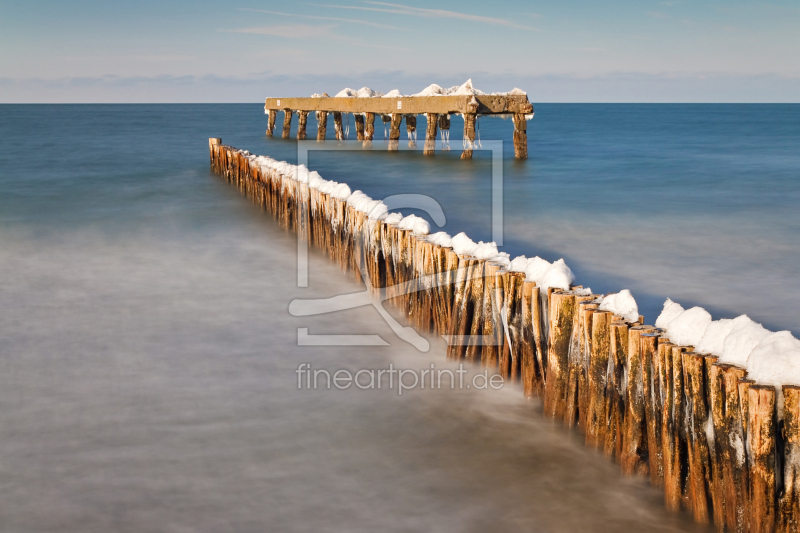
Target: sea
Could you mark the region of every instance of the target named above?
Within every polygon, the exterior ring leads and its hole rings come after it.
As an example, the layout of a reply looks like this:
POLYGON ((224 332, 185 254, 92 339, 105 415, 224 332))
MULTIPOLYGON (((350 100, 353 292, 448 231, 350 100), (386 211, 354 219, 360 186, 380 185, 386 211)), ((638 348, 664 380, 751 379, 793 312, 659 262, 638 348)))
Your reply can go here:
MULTIPOLYGON (((305 162, 324 178, 346 183, 376 199, 401 194, 425 195, 439 204, 446 220, 431 231, 464 232, 476 241, 502 240, 501 251, 567 262, 578 283, 600 294, 630 289, 647 323, 653 323, 667 297, 687 307, 702 306, 717 319, 746 314, 772 331, 800 329, 800 105, 534 104, 535 116, 527 123, 529 159, 514 159, 511 120, 483 116, 478 123, 481 149, 470 161, 461 160, 463 119, 452 114, 449 147, 439 138, 433 158, 422 155, 426 119, 418 117, 416 150, 388 151, 384 124, 377 119, 372 149, 339 150, 330 116, 326 143, 299 143, 280 137, 281 113, 274 138, 265 135, 267 120, 261 104, 155 105, 0 105, 0 531, 74 532, 537 531, 708 531, 686 515, 666 512, 661 492, 644 479, 623 477, 614 462, 584 445, 582 435, 543 418, 539 401, 525 399, 517 382, 495 387, 415 387, 310 386, 303 369, 350 373, 382 369, 455 369, 441 339, 429 337, 429 349, 422 352, 398 336, 374 304, 311 316, 292 316, 290 302, 359 292, 364 289, 317 250, 309 250, 308 284, 298 283, 298 242, 268 215, 209 170, 208 138, 280 160, 305 162), (371 345, 313 341, 334 335, 381 338, 371 345)), ((308 139, 316 137, 316 120, 309 116, 308 139)), ((402 327, 407 325, 395 309, 389 312, 402 327)), ((349 117, 349 139, 355 139, 355 123, 349 117)), ((404 123, 400 145, 409 146, 404 123)))

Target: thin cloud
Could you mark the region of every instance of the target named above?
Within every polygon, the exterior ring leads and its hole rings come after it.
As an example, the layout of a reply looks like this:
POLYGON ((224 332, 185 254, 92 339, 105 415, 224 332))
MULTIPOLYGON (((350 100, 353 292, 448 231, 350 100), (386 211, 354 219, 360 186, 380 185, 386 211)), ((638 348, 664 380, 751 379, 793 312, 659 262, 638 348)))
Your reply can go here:
POLYGON ((369 1, 363 3, 384 7, 379 7, 350 6, 321 4, 311 4, 321 7, 390 13, 428 18, 447 18, 472 21, 530 31, 542 31, 538 28, 522 25, 503 19, 468 14, 445 10, 420 8, 406 6, 398 4, 369 1))
POLYGON ((266 35, 281 37, 292 39, 304 39, 323 36, 329 37, 332 36, 331 32, 332 26, 318 25, 295 24, 291 25, 280 25, 253 27, 230 30, 235 33, 240 33, 266 35))
POLYGON ((671 18, 667 14, 660 12, 652 11, 647 13, 649 16, 658 19, 666 19, 671 18))
POLYGON ((239 10, 244 11, 255 12, 278 15, 295 17, 319 20, 325 20, 358 24, 384 29, 405 30, 409 28, 403 28, 356 19, 307 15, 279 12, 259 9, 245 8, 239 8, 239 10))
POLYGON ((405 51, 411 51, 407 48, 399 47, 362 42, 347 36, 339 35, 332 31, 337 25, 314 25, 296 24, 294 25, 284 25, 266 26, 243 28, 231 30, 218 30, 224 32, 264 35, 280 37, 291 39, 307 39, 323 37, 327 39, 342 41, 354 46, 405 51))

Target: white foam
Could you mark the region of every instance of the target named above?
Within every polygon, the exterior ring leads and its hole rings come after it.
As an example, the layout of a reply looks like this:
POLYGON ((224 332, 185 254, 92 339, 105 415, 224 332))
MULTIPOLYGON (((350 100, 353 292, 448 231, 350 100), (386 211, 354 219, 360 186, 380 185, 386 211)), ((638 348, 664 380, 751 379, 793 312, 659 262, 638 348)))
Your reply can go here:
POLYGON ((630 322, 636 322, 639 316, 638 306, 634 298, 629 290, 625 289, 617 293, 604 296, 600 301, 599 309, 603 311, 610 311, 626 320, 630 322))
POLYGON ((655 327, 662 329, 666 329, 670 322, 684 311, 684 307, 668 298, 664 303, 662 311, 655 323, 655 327))
POLYGON ((681 313, 668 323, 666 330, 668 336, 673 343, 683 346, 695 346, 699 343, 712 319, 710 314, 704 309, 700 307, 694 307, 681 313))

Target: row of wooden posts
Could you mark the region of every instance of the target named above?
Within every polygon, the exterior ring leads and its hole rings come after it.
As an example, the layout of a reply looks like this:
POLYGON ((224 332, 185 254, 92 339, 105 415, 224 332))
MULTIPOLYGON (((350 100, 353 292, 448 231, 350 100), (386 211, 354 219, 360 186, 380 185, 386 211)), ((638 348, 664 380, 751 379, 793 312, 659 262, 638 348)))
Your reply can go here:
POLYGON ((692 347, 675 345, 660 329, 637 322, 628 322, 610 312, 598 310, 597 296, 577 286, 569 290, 543 289, 499 263, 461 255, 383 221, 371 219, 340 200, 280 174, 252 164, 246 154, 213 138, 210 145, 212 168, 276 218, 282 226, 308 239, 379 295, 400 308, 415 328, 448 337, 447 357, 490 367, 506 378, 521 382, 525 396, 542 398, 544 415, 584 432, 586 443, 620 464, 625 475, 647 476, 652 484, 663 489, 668 509, 690 511, 697 522, 714 524, 718 531, 800 532, 800 386, 783 386, 784 417, 778 420, 775 388, 748 380, 745 369, 717 362, 717 357, 695 353, 692 347))
MULTIPOLYGON (((398 151, 402 122, 404 118, 409 139, 409 147, 416 147, 416 138, 417 116, 413 114, 393 114, 389 115, 378 115, 384 124, 389 125, 388 151, 398 151)), ((426 128, 423 155, 434 155, 438 129, 449 133, 451 122, 449 114, 426 113, 426 128)), ((376 113, 353 113, 357 140, 362 141, 365 148, 371 147, 374 136, 374 125, 376 113)), ((526 120, 524 114, 514 114, 513 119, 515 127, 513 139, 516 157, 522 159, 528 158, 526 120)), ((284 115, 282 135, 284 139, 289 139, 293 114, 298 115, 298 124, 296 136, 297 140, 305 140, 307 136, 308 111, 296 111, 283 109, 284 115)), ((477 114, 464 114, 464 133, 465 145, 461 155, 461 159, 471 159, 475 142, 477 114)), ((324 141, 327 134, 328 111, 316 111, 317 129, 317 141, 324 141)), ((345 140, 346 133, 343 127, 343 112, 333 112, 335 135, 335 140, 345 140)), ((269 109, 266 135, 273 137, 278 110, 269 109)))

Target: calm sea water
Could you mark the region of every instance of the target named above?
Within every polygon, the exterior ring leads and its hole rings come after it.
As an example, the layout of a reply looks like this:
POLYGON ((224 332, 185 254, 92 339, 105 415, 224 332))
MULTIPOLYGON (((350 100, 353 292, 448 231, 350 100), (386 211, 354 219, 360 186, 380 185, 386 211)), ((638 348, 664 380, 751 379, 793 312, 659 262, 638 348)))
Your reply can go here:
MULTIPOLYGON (((266 121, 260 105, 0 106, 0 443, 0 528, 4 531, 455 531, 694 530, 687 518, 664 512, 660 493, 641 480, 620 478, 618 469, 559 426, 544 422, 514 384, 497 391, 455 390, 374 391, 298 390, 295 370, 302 361, 327 370, 445 365, 441 343, 421 354, 395 337, 374 309, 366 307, 315 317, 293 318, 286 310, 291 299, 327 296, 360 290, 349 278, 312 251, 309 288, 295 287, 295 239, 208 170, 207 137, 219 136, 229 144, 294 162, 297 143, 264 137, 266 121), (377 333, 391 344, 386 347, 297 347, 297 327, 315 334, 377 333)), ((510 121, 481 119, 481 138, 506 140, 504 167, 505 251, 567 260, 580 282, 602 293, 630 287, 650 323, 666 296, 688 305, 705 305, 717 318, 746 313, 769 328, 799 331, 800 105, 542 105, 529 125, 529 161, 513 161, 510 121)), ((429 194, 443 205, 449 233, 465 231, 476 240, 491 238, 491 164, 484 153, 471 162, 458 161, 460 119, 453 117, 452 150, 427 159, 413 152, 385 153, 380 122, 372 152, 312 152, 309 163, 326 178, 344 181, 376 198, 403 192, 429 194)))

